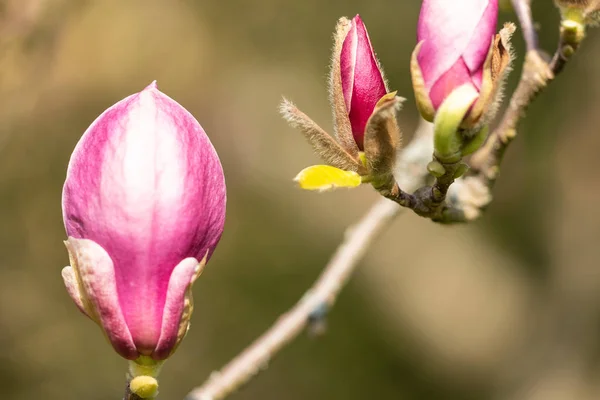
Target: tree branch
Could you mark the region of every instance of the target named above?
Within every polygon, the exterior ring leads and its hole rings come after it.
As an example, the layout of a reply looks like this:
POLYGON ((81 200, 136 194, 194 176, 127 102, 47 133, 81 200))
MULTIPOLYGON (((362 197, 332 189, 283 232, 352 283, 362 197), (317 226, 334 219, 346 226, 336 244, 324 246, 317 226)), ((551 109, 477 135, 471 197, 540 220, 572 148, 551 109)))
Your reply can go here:
POLYGON ((519 21, 523 34, 526 44, 527 51, 533 51, 538 49, 538 39, 536 31, 534 25, 532 17, 531 8, 531 0, 512 0, 512 4, 519 21))
MULTIPOLYGON (((584 26, 577 24, 573 24, 564 20, 561 24, 559 45, 550 63, 546 62, 537 48, 530 48, 527 52, 520 81, 498 126, 489 137, 483 147, 474 154, 470 161, 471 170, 461 184, 456 186, 453 196, 457 207, 462 210, 462 218, 456 222, 470 221, 478 218, 483 210, 492 201, 491 192, 499 173, 501 164, 505 151, 517 134, 517 126, 524 116, 528 107, 564 67, 576 51, 584 37, 584 26)), ((513 0, 516 9, 524 31, 528 48, 537 44, 537 37, 531 28, 533 24, 529 7, 530 0, 513 0)))
MULTIPOLYGON (((372 242, 393 220, 402 208, 383 198, 347 233, 345 239, 313 286, 292 309, 285 314, 266 332, 218 372, 214 372, 204 384, 189 393, 185 400, 217 400, 222 399, 249 381, 286 345, 301 333, 316 313, 330 308, 372 242)), ((571 26, 562 24, 559 46, 551 62, 545 62, 537 49, 537 37, 532 20, 529 0, 512 0, 525 35, 528 50, 526 55, 521 79, 497 128, 492 133, 483 147, 474 154, 471 160, 471 170, 467 177, 456 182, 448 194, 448 204, 443 206, 443 222, 464 222, 476 219, 491 200, 490 192, 495 182, 505 150, 516 135, 516 128, 528 106, 562 69, 577 49, 583 35, 571 26)), ((389 198, 397 197, 408 204, 417 199, 427 197, 423 194, 416 189, 434 191, 436 186, 423 186, 427 172, 426 165, 431 160, 432 148, 431 126, 427 128, 428 134, 418 134, 410 145, 406 148, 401 157, 397 183, 390 190, 389 198), (399 187, 405 187, 407 192, 400 191, 399 187), (415 195, 406 194, 416 190, 415 195)), ((438 179, 441 185, 437 190, 445 192, 456 171, 452 171, 444 180, 438 179)), ((427 196, 443 201, 446 197, 432 192, 427 196)))
MULTIPOLYGON (((295 306, 285 314, 268 330, 218 372, 214 372, 204 384, 189 393, 185 400, 217 400, 222 399, 249 381, 286 345, 298 336, 309 324, 315 313, 327 310, 333 305, 341 290, 346 284, 360 261, 373 241, 383 230, 389 226, 402 209, 396 204, 386 199, 380 199, 358 223, 347 231, 345 238, 315 283, 295 306)), ((410 145, 403 151, 398 163, 398 175, 405 187, 415 189, 423 184, 426 171, 425 166, 432 152, 432 129, 429 123, 423 122, 410 145)))
POLYGON ((417 214, 438 222, 449 223, 470 222, 480 217, 483 210, 492 200, 491 191, 498 176, 504 153, 517 134, 517 126, 524 116, 528 107, 540 93, 562 70, 577 50, 585 35, 585 26, 582 21, 566 20, 561 21, 559 44, 551 61, 546 63, 538 48, 538 41, 531 13, 530 0, 512 0, 514 8, 518 16, 527 46, 527 51, 520 80, 498 127, 491 133, 486 142, 471 158, 470 163, 471 168, 466 177, 455 182, 460 163, 439 165, 442 171, 437 177, 433 186, 423 187, 411 195, 403 192, 397 184, 385 191, 381 191, 382 195, 405 207, 411 208, 417 214))
POLYGON ((141 398, 131 392, 129 384, 130 380, 128 379, 126 384, 125 393, 123 399, 124 400, 142 400, 141 398))

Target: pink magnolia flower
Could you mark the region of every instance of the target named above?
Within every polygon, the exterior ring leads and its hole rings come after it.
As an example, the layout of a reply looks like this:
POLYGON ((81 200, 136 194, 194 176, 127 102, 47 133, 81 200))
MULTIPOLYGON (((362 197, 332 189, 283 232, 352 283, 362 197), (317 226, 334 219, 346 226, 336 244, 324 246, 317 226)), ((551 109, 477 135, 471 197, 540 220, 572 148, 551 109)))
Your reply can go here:
POLYGON ((363 150, 365 130, 367 123, 373 112, 377 103, 387 92, 386 84, 373 50, 366 28, 358 14, 351 20, 351 26, 343 42, 340 58, 341 78, 342 88, 346 107, 350 121, 353 137, 359 149, 363 150))
POLYGON ((421 11, 418 23, 417 42, 422 43, 417 59, 427 93, 433 109, 437 110, 442 103, 453 90, 463 85, 470 85, 477 93, 481 92, 484 65, 496 32, 498 9, 498 0, 423 0, 421 11))
POLYGON ((63 277, 69 293, 82 312, 99 324, 117 352, 127 359, 133 360, 142 355, 158 360, 165 359, 172 353, 187 331, 192 306, 191 285, 214 250, 222 233, 225 216, 226 191, 222 168, 217 154, 202 128, 192 115, 176 102, 158 90, 153 82, 147 88, 116 103, 96 119, 83 135, 72 154, 63 193, 63 215, 68 238, 67 244, 72 265, 63 269, 63 277))

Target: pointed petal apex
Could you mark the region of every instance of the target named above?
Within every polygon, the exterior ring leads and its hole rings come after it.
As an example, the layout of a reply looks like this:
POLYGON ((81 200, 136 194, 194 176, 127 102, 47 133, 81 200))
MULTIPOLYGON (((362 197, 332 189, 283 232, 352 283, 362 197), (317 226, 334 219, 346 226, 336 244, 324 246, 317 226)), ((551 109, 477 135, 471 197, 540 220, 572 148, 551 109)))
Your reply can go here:
POLYGON ((155 80, 151 82, 144 90, 158 90, 157 81, 155 80))

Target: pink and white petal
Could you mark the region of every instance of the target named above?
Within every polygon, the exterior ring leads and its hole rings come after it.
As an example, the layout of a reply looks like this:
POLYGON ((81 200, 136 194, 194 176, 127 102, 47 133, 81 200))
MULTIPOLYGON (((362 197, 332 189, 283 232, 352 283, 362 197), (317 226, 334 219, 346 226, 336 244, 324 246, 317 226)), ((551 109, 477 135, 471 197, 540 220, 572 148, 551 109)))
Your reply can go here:
POLYGON ((72 267, 77 270, 80 280, 83 294, 90 305, 91 311, 94 315, 93 319, 97 320, 116 351, 125 358, 131 360, 135 359, 140 355, 136 348, 120 307, 118 296, 113 263, 107 252, 99 245, 91 240, 85 239, 77 239, 71 237, 65 242, 74 263, 72 267))
POLYGON ((63 268, 61 273, 65 286, 69 295, 75 303, 81 312, 93 320, 93 313, 87 310, 83 300, 82 294, 80 292, 79 284, 74 270, 71 266, 67 266, 63 268))
MULTIPOLYGON (((417 42, 424 41, 423 45, 418 57, 419 62, 428 89, 465 53, 471 41, 480 36, 477 28, 489 7, 489 3, 494 3, 498 0, 454 0, 450 2, 446 0, 424 0, 422 6, 418 24, 417 37, 417 42)), ((489 47, 489 42, 484 46, 486 53, 489 47)))
MULTIPOLYGON (((430 96, 433 106, 437 110, 452 91, 461 86, 467 84, 473 84, 470 71, 461 57, 457 63, 438 79, 430 90, 430 96)), ((478 92, 477 88, 473 85, 474 89, 478 92)))
POLYGON ((169 281, 162 321, 160 337, 152 356, 156 360, 166 359, 174 350, 185 335, 191 314, 191 291, 188 299, 188 293, 195 279, 200 273, 205 263, 199 263, 197 259, 191 257, 183 260, 175 267, 169 281), (187 315, 183 315, 187 309, 187 315))
POLYGON ((465 51, 462 56, 468 68, 475 77, 474 83, 479 89, 481 86, 481 73, 477 73, 482 69, 489 52, 489 48, 495 36, 497 27, 498 5, 497 1, 490 1, 478 25, 475 30, 476 34, 473 35, 465 51))
POLYGON ((348 109, 354 137, 357 144, 362 151, 366 125, 374 110, 377 103, 387 92, 385 82, 374 53, 366 27, 358 15, 355 19, 357 38, 357 48, 355 61, 354 78, 350 108, 348 109))

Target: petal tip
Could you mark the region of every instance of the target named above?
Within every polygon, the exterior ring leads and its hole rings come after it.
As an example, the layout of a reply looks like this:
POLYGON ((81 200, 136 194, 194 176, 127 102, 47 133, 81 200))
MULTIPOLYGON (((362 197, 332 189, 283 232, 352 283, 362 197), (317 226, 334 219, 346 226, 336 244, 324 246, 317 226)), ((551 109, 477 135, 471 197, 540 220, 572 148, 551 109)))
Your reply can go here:
POLYGON ((144 90, 144 91, 149 90, 158 90, 157 80, 153 80, 144 90))

